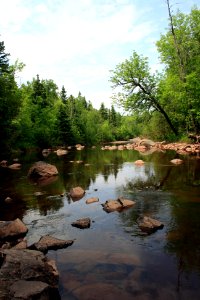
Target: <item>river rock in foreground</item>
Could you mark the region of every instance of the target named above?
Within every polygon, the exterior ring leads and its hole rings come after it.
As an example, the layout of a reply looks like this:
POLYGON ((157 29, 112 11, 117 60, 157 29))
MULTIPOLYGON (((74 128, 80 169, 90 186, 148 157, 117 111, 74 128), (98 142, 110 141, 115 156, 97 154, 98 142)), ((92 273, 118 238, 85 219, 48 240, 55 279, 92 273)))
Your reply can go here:
POLYGON ((57 166, 52 165, 42 161, 38 161, 29 169, 28 176, 29 178, 36 179, 43 177, 49 177, 58 175, 58 171, 56 167, 57 166))
POLYGON ((63 248, 65 248, 72 245, 74 241, 72 240, 62 240, 49 235, 48 235, 41 237, 41 239, 36 243, 35 243, 28 248, 44 252, 46 252, 49 250, 55 250, 63 248))
POLYGON ((49 259, 45 257, 43 253, 33 250, 16 250, 10 249, 8 250, 0 250, 0 299, 24 299, 22 300, 31 299, 60 299, 60 297, 57 289, 58 283, 58 272, 54 261, 49 259))
POLYGON ((149 234, 154 232, 159 229, 162 229, 164 226, 164 224, 157 220, 147 216, 140 216, 137 220, 138 225, 140 229, 144 232, 148 233, 149 234))
POLYGON ((133 206, 135 203, 135 201, 130 200, 122 198, 123 197, 121 197, 116 200, 107 200, 103 205, 102 203, 103 208, 106 212, 110 212, 123 210, 124 208, 128 208, 133 206))

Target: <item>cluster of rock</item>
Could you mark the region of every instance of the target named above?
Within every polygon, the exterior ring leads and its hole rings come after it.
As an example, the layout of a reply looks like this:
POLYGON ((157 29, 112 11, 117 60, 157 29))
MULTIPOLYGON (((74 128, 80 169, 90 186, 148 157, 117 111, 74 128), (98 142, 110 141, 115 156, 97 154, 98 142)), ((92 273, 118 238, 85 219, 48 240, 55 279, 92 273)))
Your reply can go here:
POLYGON ((8 161, 7 160, 3 160, 0 162, 0 166, 4 168, 8 168, 13 170, 17 170, 21 169, 21 165, 18 161, 17 163, 17 159, 14 159, 13 163, 12 164, 8 164, 8 161))
POLYGON ((68 247, 73 244, 73 240, 66 241, 55 238, 48 235, 43 237, 37 242, 27 247, 27 242, 24 238, 28 230, 25 224, 21 220, 17 219, 13 221, 1 221, 0 224, 0 299, 24 299, 22 300, 31 299, 60 299, 58 287, 59 274, 54 260, 48 259, 44 254, 50 249, 56 249, 68 247))
POLYGON ((115 144, 110 146, 108 145, 104 146, 100 149, 105 150, 127 150, 125 149, 132 150, 136 150, 140 152, 146 152, 151 153, 155 151, 158 151, 173 150, 180 154, 195 154, 200 153, 200 144, 198 143, 194 144, 188 143, 167 143, 163 141, 164 142, 155 142, 149 139, 143 139, 138 137, 133 139, 132 139, 127 142, 125 141, 120 141, 112 143, 115 144))

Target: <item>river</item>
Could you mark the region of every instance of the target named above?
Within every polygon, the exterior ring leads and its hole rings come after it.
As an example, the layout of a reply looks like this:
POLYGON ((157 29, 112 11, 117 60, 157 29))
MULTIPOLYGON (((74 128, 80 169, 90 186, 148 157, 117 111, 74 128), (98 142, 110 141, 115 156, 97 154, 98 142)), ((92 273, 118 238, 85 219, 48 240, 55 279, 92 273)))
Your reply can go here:
POLYGON ((65 156, 57 156, 54 152, 45 158, 39 153, 31 153, 19 156, 19 161, 22 165, 21 170, 0 169, 0 199, 1 203, 0 220, 12 220, 19 217, 26 224, 29 230, 26 237, 29 245, 39 240, 42 235, 49 234, 62 239, 71 239, 75 240, 72 246, 65 249, 48 252, 48 256, 56 261, 60 276, 59 287, 61 299, 78 300, 94 300, 126 299, 147 300, 163 299, 192 300, 200 299, 200 159, 196 156, 178 156, 175 151, 155 152, 150 155, 145 155, 133 150, 115 151, 97 149, 70 150, 65 156), (40 160, 56 165, 60 175, 56 177, 50 182, 42 182, 38 184, 29 181, 27 177, 28 170, 33 163, 40 160), (152 217, 164 223, 164 228, 149 235, 144 235, 139 228, 136 221, 141 214, 152 217), (134 206, 121 212, 106 213, 101 204, 110 199, 115 199, 122 196, 136 202, 134 206), (68 195, 69 189, 76 186, 81 186, 86 192, 84 197, 78 201, 73 201, 68 195), (71 226, 72 221, 88 216, 92 220, 91 227, 87 229, 79 229, 71 226), (183 159, 183 163, 179 165, 173 165, 170 160, 177 157, 183 159), (99 202, 88 204, 84 202, 91 197, 99 197, 99 202), (139 159, 144 160, 145 164, 141 166, 135 166, 134 161, 139 159), (10 197, 14 200, 10 203, 4 203, 5 197, 10 197))

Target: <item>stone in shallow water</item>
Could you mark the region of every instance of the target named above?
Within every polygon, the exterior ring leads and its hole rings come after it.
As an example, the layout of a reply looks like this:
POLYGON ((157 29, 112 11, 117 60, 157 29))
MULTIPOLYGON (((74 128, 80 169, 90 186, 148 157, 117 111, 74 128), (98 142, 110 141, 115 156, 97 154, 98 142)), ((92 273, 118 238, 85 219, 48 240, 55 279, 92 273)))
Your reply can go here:
POLYGON ((137 219, 137 223, 139 227, 142 231, 150 234, 150 233, 154 232, 159 229, 162 229, 164 226, 164 224, 157 220, 147 216, 141 216, 137 219))
POLYGON ((182 164, 183 162, 183 160, 179 159, 173 159, 172 158, 171 163, 178 165, 178 164, 182 164))
POLYGON ((55 166, 42 161, 38 161, 30 168, 28 173, 28 177, 35 179, 42 177, 49 177, 53 176, 58 175, 58 171, 56 167, 55 166))
POLYGON ((95 197, 90 197, 92 198, 88 198, 86 201, 86 204, 90 204, 95 202, 99 202, 99 198, 95 197))
POLYGON ((83 219, 79 219, 72 223, 71 225, 73 226, 81 229, 88 228, 90 227, 91 222, 90 218, 81 218, 83 219))
POLYGON ((119 198, 115 200, 107 200, 103 205, 102 203, 103 208, 106 212, 110 212, 123 210, 124 208, 128 208, 133 206, 135 203, 135 201, 130 200, 122 198, 121 196, 120 198, 119 198))
POLYGON ((78 186, 78 187, 71 188, 69 193, 70 197, 74 200, 80 200, 85 194, 85 190, 82 188, 78 186))
POLYGON ((49 250, 55 250, 63 248, 65 248, 72 245, 74 241, 72 240, 62 240, 49 235, 48 235, 41 237, 41 239, 36 243, 35 243, 28 248, 40 251, 45 252, 46 252, 49 250))

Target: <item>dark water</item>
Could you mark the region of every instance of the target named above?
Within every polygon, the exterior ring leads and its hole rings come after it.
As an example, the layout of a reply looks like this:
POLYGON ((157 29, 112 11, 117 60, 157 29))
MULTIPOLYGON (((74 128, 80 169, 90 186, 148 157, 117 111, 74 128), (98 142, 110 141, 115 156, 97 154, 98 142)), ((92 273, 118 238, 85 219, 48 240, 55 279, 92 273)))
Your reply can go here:
POLYGON ((157 152, 150 155, 143 155, 131 150, 121 151, 102 151, 98 149, 86 149, 82 151, 72 151, 61 157, 57 157, 54 152, 44 159, 39 153, 20 157, 23 169, 16 171, 0 168, 0 220, 12 220, 17 217, 21 218, 29 228, 27 239, 29 244, 38 241, 42 235, 49 234, 62 239, 75 239, 74 244, 66 249, 48 252, 48 256, 56 260, 60 276, 60 290, 61 298, 73 300, 78 299, 110 299, 171 299, 200 299, 200 158, 191 156, 182 156, 184 164, 175 166, 170 163, 170 159, 177 158, 176 152, 157 152), (56 165, 59 171, 59 176, 49 183, 34 184, 28 181, 27 176, 30 165, 41 159, 56 165), (145 214, 164 222, 164 228, 148 236, 142 235, 136 221, 140 214, 145 214), (109 199, 115 199, 120 196, 136 201, 135 206, 127 210, 120 212, 106 213, 100 205, 109 199), (70 187, 81 186, 86 190, 86 195, 81 200, 74 202, 67 197, 70 187), (71 226, 72 222, 81 217, 90 217, 93 222, 89 229, 82 230, 71 226), (98 197, 100 202, 87 205, 84 201, 91 197, 98 197), (138 159, 142 159, 146 162, 144 166, 135 166, 133 162, 138 159), (6 204, 2 201, 8 196, 15 201, 6 204), (37 197, 34 192, 41 192, 45 194, 37 197))

